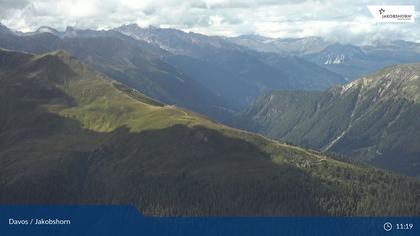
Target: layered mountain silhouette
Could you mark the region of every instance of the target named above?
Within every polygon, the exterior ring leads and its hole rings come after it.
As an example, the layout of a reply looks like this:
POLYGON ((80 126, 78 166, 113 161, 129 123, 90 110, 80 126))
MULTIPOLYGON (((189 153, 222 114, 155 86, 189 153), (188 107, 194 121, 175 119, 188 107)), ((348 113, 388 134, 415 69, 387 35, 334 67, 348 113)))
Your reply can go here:
POLYGON ((326 155, 264 138, 260 136, 224 126, 184 109, 163 104, 96 71, 63 51, 37 55, 4 50, 0 50, 0 147, 0 203, 7 204, 132 204, 148 215, 363 215, 417 215, 420 211, 419 199, 420 183, 414 179, 399 176, 372 168, 340 161, 326 155))
POLYGON ((226 39, 219 37, 213 37, 171 29, 152 28, 141 28, 136 25, 127 25, 108 31, 82 30, 68 27, 63 33, 49 27, 42 27, 35 32, 23 33, 15 33, 9 30, 5 30, 0 33, 0 47, 35 53, 43 53, 61 49, 69 52, 84 62, 91 65, 108 76, 140 91, 153 98, 169 104, 175 104, 209 116, 218 120, 224 120, 234 112, 244 108, 263 91, 269 89, 291 89, 318 90, 327 88, 333 85, 344 83, 343 77, 303 59, 292 56, 280 56, 276 54, 258 52, 235 44, 226 39))
POLYGON ((377 41, 366 47, 327 41, 321 38, 276 39, 255 35, 248 35, 231 38, 205 35, 172 29, 126 25, 110 30, 88 30, 69 27, 62 31, 46 26, 32 32, 16 32, 0 24, 0 204, 133 204, 146 215, 169 216, 249 215, 254 216, 417 216, 420 211, 420 183, 418 179, 398 174, 420 177, 419 121, 420 113, 420 64, 400 64, 420 61, 420 44, 406 41, 377 41), (219 122, 227 123, 245 131, 223 125, 219 122))
POLYGON ((357 46, 352 44, 346 44, 338 42, 333 42, 317 37, 293 38, 270 38, 257 35, 245 35, 228 39, 232 42, 251 48, 257 51, 287 55, 293 55, 301 57, 322 67, 330 71, 337 73, 349 81, 356 79, 363 75, 370 73, 390 65, 408 63, 414 63, 420 61, 420 44, 418 43, 399 40, 394 41, 378 40, 368 45, 357 46))
POLYGON ((243 108, 258 95, 263 91, 269 89, 320 90, 325 89, 333 85, 345 83, 343 78, 339 75, 322 68, 301 58, 299 59, 292 56, 282 56, 278 54, 261 52, 236 44, 225 38, 194 33, 186 33, 180 30, 156 28, 157 27, 142 28, 134 24, 120 27, 115 30, 136 39, 148 42, 172 53, 165 61, 194 78, 221 98, 235 110, 243 108))
POLYGON ((335 87, 325 92, 270 92, 263 95, 256 100, 251 107, 237 117, 234 123, 240 127, 315 149, 340 153, 352 158, 384 168, 415 176, 420 176, 420 147, 417 143, 420 139, 420 124, 418 119, 420 115, 420 64, 406 64, 388 67, 379 71, 342 86, 335 87))
POLYGON ((93 66, 98 70, 106 74, 112 78, 140 91, 160 101, 171 104, 177 104, 191 109, 217 118, 222 114, 220 109, 224 106, 221 100, 207 89, 188 76, 178 70, 160 59, 166 52, 147 43, 133 39, 114 31, 105 31, 79 30, 74 28, 68 27, 66 31, 61 33, 50 28, 46 33, 46 27, 42 27, 37 32, 24 34, 0 33, 0 47, 16 50, 37 53, 43 53, 58 50, 66 50, 79 59, 93 66))
POLYGON ((229 38, 229 40, 237 44, 245 46, 253 49, 259 51, 271 53, 275 53, 283 55, 299 55, 299 56, 313 53, 317 53, 321 51, 331 43, 319 37, 290 38, 273 38, 265 37, 258 35, 253 35, 243 35, 236 37, 229 38))

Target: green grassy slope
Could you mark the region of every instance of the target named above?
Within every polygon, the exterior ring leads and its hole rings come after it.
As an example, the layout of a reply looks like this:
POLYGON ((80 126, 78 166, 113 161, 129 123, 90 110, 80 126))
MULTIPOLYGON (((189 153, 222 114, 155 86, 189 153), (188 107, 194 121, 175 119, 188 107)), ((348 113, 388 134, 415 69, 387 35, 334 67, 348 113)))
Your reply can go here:
POLYGON ((389 67, 350 83, 346 85, 337 87, 323 93, 315 92, 279 92, 267 93, 256 100, 250 108, 235 119, 234 124, 239 127, 262 133, 271 137, 279 138, 293 143, 320 150, 336 152, 350 156, 358 160, 371 163, 377 166, 410 175, 420 176, 420 123, 418 119, 420 115, 420 64, 409 64, 389 67))
POLYGON ((32 204, 36 203, 61 204, 79 203, 102 204, 133 204, 148 215, 420 215, 420 184, 418 180, 399 176, 371 168, 338 161, 319 153, 267 139, 261 136, 223 126, 189 111, 159 103, 96 72, 62 51, 40 55, 32 55, 0 50, 0 58, 17 58, 14 66, 7 62, 15 60, 0 60, 0 204, 32 204))
POLYGON ((64 50, 70 53, 83 62, 88 64, 109 77, 137 90, 151 97, 168 104, 175 104, 207 115, 218 119, 227 115, 223 107, 225 104, 214 94, 198 82, 162 60, 167 53, 163 50, 147 43, 143 41, 139 41, 114 31, 95 31, 95 36, 86 37, 82 36, 63 38, 57 36, 49 33, 45 33, 29 35, 19 35, 8 33, 0 33, 0 47, 9 49, 34 53, 45 53, 60 50, 64 50))

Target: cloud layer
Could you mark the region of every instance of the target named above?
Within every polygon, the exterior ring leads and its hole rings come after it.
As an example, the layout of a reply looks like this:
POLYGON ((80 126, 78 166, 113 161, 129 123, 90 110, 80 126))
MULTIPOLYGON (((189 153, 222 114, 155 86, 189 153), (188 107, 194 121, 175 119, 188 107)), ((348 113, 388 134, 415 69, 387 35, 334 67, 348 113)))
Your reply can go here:
POLYGON ((413 41, 420 41, 420 18, 418 13, 416 23, 380 24, 374 22, 366 6, 378 4, 408 4, 415 5, 416 9, 420 9, 420 1, 377 1, 355 0, 302 0, 298 1, 286 0, 167 0, 163 1, 149 0, 141 0, 137 1, 129 0, 0 0, 0 19, 2 23, 13 29, 23 31, 32 31, 44 25, 63 30, 67 26, 96 29, 107 29, 130 23, 136 23, 143 27, 151 25, 163 27, 170 27, 212 35, 234 36, 244 34, 259 34, 271 37, 295 37, 318 36, 343 42, 366 43, 378 39, 401 39, 413 41))

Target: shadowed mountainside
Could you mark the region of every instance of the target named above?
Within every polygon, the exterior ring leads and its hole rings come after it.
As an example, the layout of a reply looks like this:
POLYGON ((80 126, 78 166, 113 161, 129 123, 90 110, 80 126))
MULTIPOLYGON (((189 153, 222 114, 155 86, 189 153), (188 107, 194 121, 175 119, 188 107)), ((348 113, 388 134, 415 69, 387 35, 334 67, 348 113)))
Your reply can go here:
POLYGON ((40 55, 36 55, 0 50, 0 171, 0 204, 72 204, 79 203, 102 204, 133 204, 147 215, 417 215, 420 211, 419 180, 399 176, 372 168, 338 161, 319 153, 267 139, 257 135, 226 127, 186 110, 157 102, 134 90, 128 88, 91 69, 63 51, 40 55))
POLYGON ((315 149, 340 153, 361 161, 409 175, 420 176, 420 147, 418 142, 420 138, 420 128, 418 120, 420 116, 420 64, 408 64, 388 67, 377 72, 343 86, 336 87, 326 92, 274 92, 265 94, 255 101, 251 107, 237 117, 233 122, 235 126, 254 131, 270 136, 315 149))

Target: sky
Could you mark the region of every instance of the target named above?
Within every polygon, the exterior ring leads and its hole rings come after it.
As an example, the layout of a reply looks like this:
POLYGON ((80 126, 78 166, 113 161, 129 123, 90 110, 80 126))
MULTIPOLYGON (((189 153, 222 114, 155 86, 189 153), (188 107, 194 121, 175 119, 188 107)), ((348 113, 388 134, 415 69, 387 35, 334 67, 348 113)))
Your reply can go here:
POLYGON ((168 27, 210 35, 235 36, 247 34, 257 34, 269 37, 282 38, 290 38, 314 36, 319 36, 328 40, 346 43, 363 44, 382 39, 393 40, 399 39, 420 42, 420 0, 384 0, 380 1, 370 0, 254 0, 0 0, 0 22, 12 29, 26 32, 35 30, 41 26, 50 26, 59 30, 63 30, 68 26, 85 29, 109 29, 125 24, 136 23, 140 26, 145 27, 152 25, 158 27, 168 27), (375 23, 367 8, 367 5, 415 5, 417 21, 413 23, 375 23))

